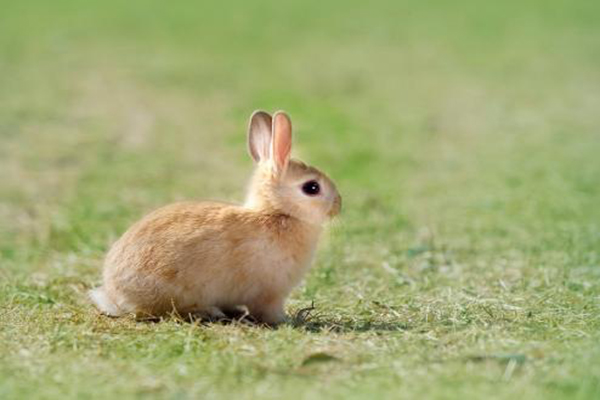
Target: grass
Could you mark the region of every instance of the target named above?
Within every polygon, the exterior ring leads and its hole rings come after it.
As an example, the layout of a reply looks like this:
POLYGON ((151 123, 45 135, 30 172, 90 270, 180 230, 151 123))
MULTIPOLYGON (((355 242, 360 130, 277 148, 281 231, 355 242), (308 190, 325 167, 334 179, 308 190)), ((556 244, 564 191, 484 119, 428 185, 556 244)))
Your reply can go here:
POLYGON ((206 7, 193 2, 78 2, 61 0, 4 3, 0 22, 0 398, 407 398, 594 399, 600 397, 600 116, 600 6, 590 1, 427 2, 219 2, 206 7), (244 324, 189 324, 173 319, 154 324, 101 317, 87 302, 85 291, 98 284, 103 253, 126 227, 149 210, 174 200, 196 198, 240 200, 252 165, 244 149, 246 119, 254 108, 286 109, 294 118, 296 153, 331 174, 344 196, 345 214, 332 226, 306 282, 293 295, 287 309, 291 314, 315 304, 304 321, 275 330, 244 324))

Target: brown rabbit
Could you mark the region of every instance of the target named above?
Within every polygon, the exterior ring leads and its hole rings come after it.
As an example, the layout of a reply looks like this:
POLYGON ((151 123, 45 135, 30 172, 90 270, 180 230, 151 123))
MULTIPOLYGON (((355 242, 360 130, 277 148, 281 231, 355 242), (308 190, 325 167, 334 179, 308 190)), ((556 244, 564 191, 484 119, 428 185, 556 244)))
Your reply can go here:
POLYGON ((332 181, 322 172, 297 160, 290 159, 292 141, 291 122, 286 113, 278 112, 272 116, 261 110, 251 115, 248 134, 249 152, 257 164, 244 206, 212 202, 185 202, 172 204, 154 211, 135 224, 112 246, 105 260, 102 286, 90 292, 91 299, 103 313, 114 316, 132 313, 141 316, 160 316, 175 310, 182 315, 190 313, 222 318, 224 312, 245 305, 253 317, 268 324, 276 324, 285 321, 284 303, 291 290, 299 283, 310 265, 324 222, 341 211, 341 197, 332 181))

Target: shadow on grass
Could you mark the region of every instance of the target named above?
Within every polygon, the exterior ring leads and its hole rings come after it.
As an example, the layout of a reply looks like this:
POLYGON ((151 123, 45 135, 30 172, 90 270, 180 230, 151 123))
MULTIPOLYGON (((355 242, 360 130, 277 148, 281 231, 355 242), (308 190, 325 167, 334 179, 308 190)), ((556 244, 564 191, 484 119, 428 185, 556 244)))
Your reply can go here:
POLYGON ((306 331, 313 332, 355 333, 368 332, 390 332, 405 331, 411 329, 408 325, 398 322, 382 322, 370 320, 342 319, 329 319, 322 318, 300 323, 292 323, 293 327, 306 330, 306 331))
MULTIPOLYGON (((269 329, 277 329, 281 327, 288 326, 310 332, 354 333, 369 332, 392 332, 405 331, 412 328, 407 324, 399 321, 379 321, 373 318, 330 317, 315 312, 316 308, 312 305, 309 307, 298 310, 290 316, 287 323, 280 325, 269 325, 261 322, 248 313, 247 310, 241 309, 228 311, 225 318, 213 318, 191 314, 183 316, 175 313, 173 313, 167 318, 176 320, 182 323, 188 323, 205 325, 216 324, 230 325, 231 324, 239 324, 247 326, 263 327, 269 329)), ((150 318, 138 318, 139 322, 154 323, 161 322, 165 318, 150 318)))
POLYGON ((314 314, 315 309, 314 304, 309 307, 298 310, 290 319, 290 323, 294 328, 303 329, 310 332, 333 332, 337 333, 368 332, 389 332, 410 330, 410 326, 400 321, 379 321, 373 318, 367 319, 345 317, 339 318, 334 318, 318 314, 314 314))

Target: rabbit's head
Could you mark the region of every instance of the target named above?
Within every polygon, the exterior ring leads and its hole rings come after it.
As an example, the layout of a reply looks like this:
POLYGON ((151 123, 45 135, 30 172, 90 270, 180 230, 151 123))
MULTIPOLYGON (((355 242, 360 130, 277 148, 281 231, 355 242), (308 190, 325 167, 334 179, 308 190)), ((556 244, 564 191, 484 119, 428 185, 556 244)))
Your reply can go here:
POLYGON ((248 132, 248 146, 250 154, 257 165, 250 186, 246 202, 246 206, 253 209, 286 214, 308 223, 315 224, 321 224, 341 211, 341 197, 335 185, 327 175, 315 168, 306 164, 301 161, 290 158, 292 143, 292 127, 290 119, 284 112, 279 111, 272 116, 263 111, 256 111, 251 116, 248 132))

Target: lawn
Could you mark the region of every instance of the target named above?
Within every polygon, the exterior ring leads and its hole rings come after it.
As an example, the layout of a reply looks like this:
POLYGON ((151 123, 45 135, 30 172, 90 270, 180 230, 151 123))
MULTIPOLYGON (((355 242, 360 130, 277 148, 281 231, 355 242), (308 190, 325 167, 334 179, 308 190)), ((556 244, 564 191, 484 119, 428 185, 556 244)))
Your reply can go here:
POLYGON ((251 399, 401 398, 600 399, 600 2, 584 1, 424 2, 406 1, 198 2, 33 0, 2 2, 0 17, 0 399, 221 398, 251 399), (88 301, 85 292, 99 284, 103 256, 112 242, 132 223, 153 208, 181 199, 218 199, 241 202, 252 165, 244 145, 247 119, 254 109, 287 110, 295 123, 295 154, 332 175, 344 198, 344 213, 332 223, 305 283, 294 292, 288 304, 289 314, 301 314, 294 323, 274 329, 243 323, 189 323, 173 318, 156 323, 101 317, 88 301))

